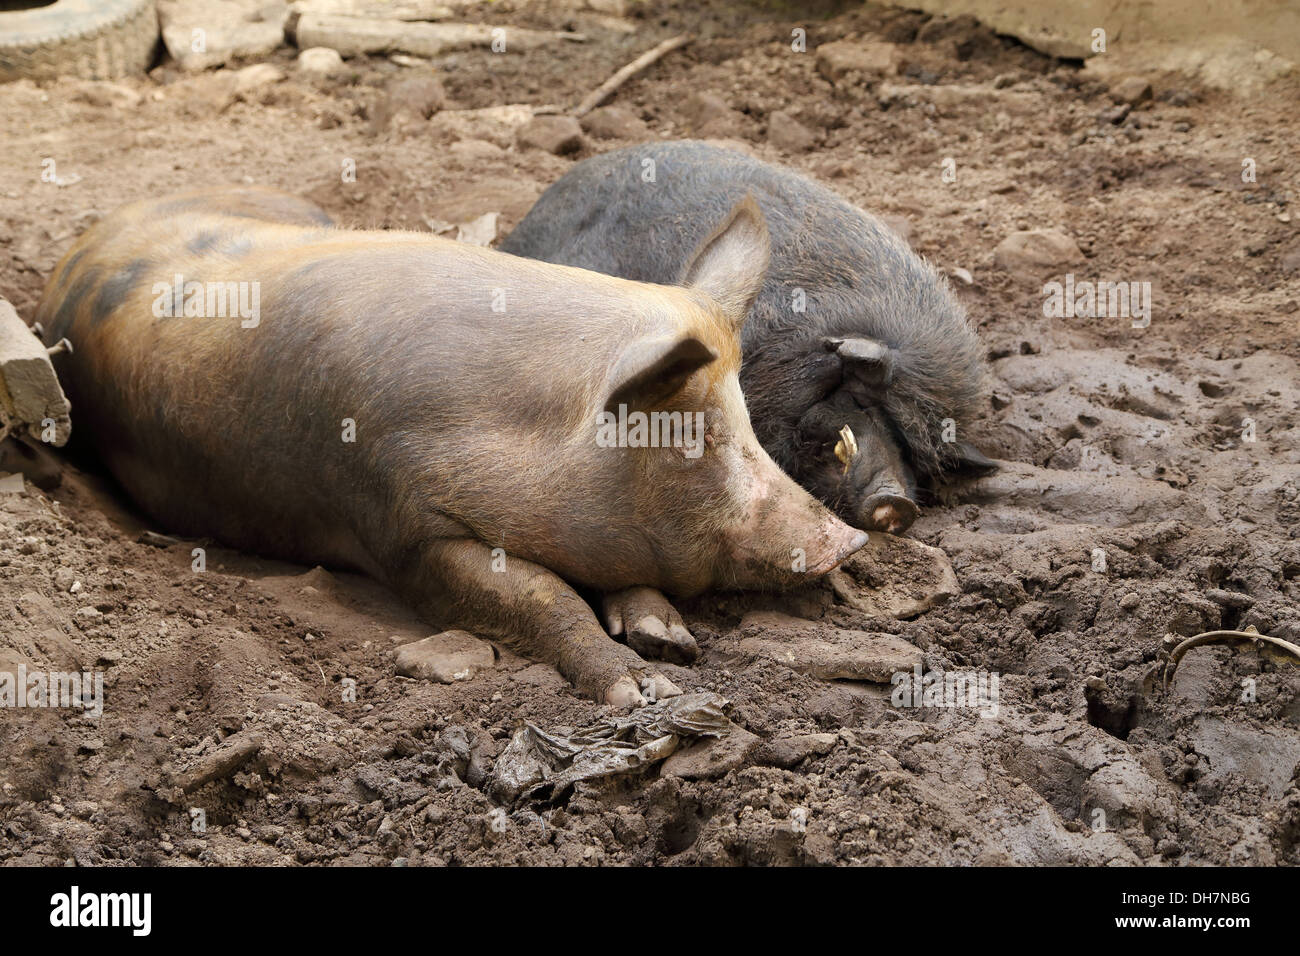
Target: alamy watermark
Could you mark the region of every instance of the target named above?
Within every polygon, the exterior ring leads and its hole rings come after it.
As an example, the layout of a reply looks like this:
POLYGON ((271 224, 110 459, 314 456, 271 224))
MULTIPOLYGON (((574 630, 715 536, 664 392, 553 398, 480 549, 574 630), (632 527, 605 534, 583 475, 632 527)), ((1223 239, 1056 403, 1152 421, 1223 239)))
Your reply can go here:
POLYGON ((1151 320, 1151 282, 1076 281, 1073 273, 1065 275, 1065 283, 1054 281, 1046 283, 1042 290, 1044 296, 1043 315, 1049 318, 1100 317, 1133 318, 1132 328, 1147 328, 1151 320))
POLYGON ((239 317, 243 328, 256 328, 260 323, 260 282, 256 281, 186 281, 182 274, 176 273, 172 282, 156 282, 150 290, 155 297, 152 307, 153 315, 159 318, 186 317, 213 318, 239 317))
POLYGON ((1000 696, 999 686, 1000 678, 996 672, 959 670, 941 671, 924 671, 918 663, 911 672, 905 671, 895 672, 891 677, 892 686, 891 703, 895 708, 963 708, 979 710, 980 717, 993 718, 998 716, 1000 696))
POLYGON ((619 404, 617 413, 606 410, 598 413, 596 419, 596 442, 599 447, 667 448, 682 448, 685 457, 694 459, 702 455, 705 444, 704 412, 656 412, 628 411, 627 404, 619 404))
POLYGON ((69 708, 82 710, 88 718, 100 718, 103 712, 103 672, 47 672, 36 670, 28 671, 26 664, 19 664, 16 672, 0 671, 0 708, 21 709, 69 708))

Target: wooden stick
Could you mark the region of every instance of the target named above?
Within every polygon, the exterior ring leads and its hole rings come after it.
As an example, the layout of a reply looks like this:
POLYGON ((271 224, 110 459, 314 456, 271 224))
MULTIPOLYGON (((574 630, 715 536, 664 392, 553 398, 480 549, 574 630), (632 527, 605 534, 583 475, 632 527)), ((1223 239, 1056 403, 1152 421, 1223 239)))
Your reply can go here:
POLYGON ((570 115, 577 117, 581 117, 597 107, 607 99, 630 78, 649 67, 667 54, 691 42, 695 38, 689 34, 683 34, 664 41, 620 69, 582 101, 570 115))

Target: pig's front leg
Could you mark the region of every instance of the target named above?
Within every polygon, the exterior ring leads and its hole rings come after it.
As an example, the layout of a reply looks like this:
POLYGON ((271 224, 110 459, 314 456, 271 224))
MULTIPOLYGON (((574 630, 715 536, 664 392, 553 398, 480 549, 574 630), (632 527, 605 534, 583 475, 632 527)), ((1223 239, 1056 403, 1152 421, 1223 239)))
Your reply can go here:
POLYGON ((529 657, 552 664, 585 696, 621 707, 644 704, 651 693, 655 699, 681 694, 680 690, 631 649, 610 639, 587 603, 560 578, 542 566, 511 556, 495 559, 490 549, 478 540, 442 540, 424 547, 416 563, 397 575, 397 584, 421 613, 443 623, 452 619, 470 630, 502 640, 529 657))
POLYGON ((699 647, 677 611, 660 591, 646 587, 635 587, 606 595, 602 606, 610 635, 626 634, 627 644, 641 655, 656 657, 675 663, 689 663, 699 656, 699 647))

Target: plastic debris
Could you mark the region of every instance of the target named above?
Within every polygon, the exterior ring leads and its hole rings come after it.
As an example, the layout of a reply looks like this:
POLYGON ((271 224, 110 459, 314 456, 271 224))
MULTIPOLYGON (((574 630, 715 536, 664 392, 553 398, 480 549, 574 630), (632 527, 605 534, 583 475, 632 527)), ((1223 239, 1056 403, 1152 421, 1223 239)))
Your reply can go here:
POLYGON ((529 722, 521 724, 495 763, 488 785, 489 794, 505 803, 520 799, 557 800, 579 781, 635 771, 669 757, 685 738, 726 736, 733 726, 723 712, 729 701, 709 691, 677 696, 627 713, 605 717, 570 734, 549 733, 529 722))

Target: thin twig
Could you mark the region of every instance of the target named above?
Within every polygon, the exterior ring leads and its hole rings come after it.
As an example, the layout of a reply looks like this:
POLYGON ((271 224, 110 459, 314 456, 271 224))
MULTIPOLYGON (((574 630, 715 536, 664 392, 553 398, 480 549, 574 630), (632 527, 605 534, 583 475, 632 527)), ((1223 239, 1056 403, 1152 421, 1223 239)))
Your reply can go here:
POLYGON ((1219 630, 1203 633, 1187 639, 1178 644, 1172 651, 1162 671, 1162 683, 1166 689, 1180 660, 1192 648, 1205 644, 1247 641, 1265 643, 1278 647, 1300 659, 1300 647, 1282 639, 1260 634, 1253 629, 1247 631, 1229 630, 1219 630))
POLYGON ((570 115, 580 118, 601 104, 629 79, 653 64, 667 54, 691 42, 695 38, 689 34, 682 34, 665 41, 640 56, 620 69, 582 101, 570 115))

